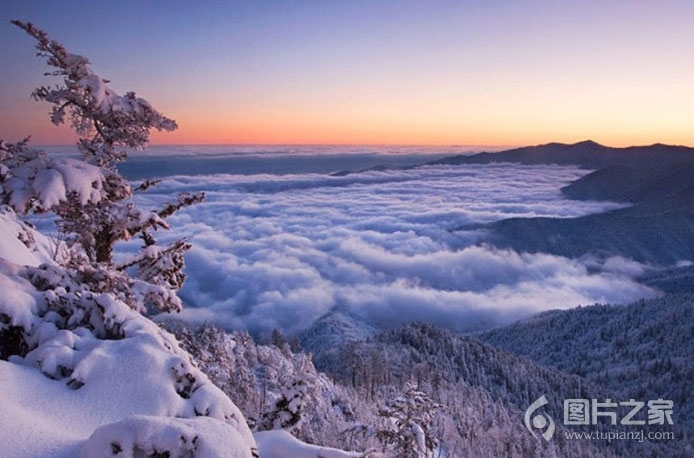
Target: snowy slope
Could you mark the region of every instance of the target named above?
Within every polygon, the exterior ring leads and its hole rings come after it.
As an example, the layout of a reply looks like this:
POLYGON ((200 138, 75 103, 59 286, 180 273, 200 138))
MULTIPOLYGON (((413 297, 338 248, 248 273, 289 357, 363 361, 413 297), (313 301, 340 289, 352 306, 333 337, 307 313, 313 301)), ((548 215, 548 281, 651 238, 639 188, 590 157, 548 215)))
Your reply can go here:
MULTIPOLYGON (((108 294, 95 295, 71 281, 70 274, 51 261, 55 251, 43 235, 18 220, 11 210, 3 207, 0 212, 0 233, 4 236, 0 252, 0 385, 4 388, 0 401, 0 456, 16 458, 88 458, 117 456, 121 458, 249 458, 260 454, 265 458, 353 458, 361 454, 304 443, 283 430, 258 433, 258 446, 242 413, 224 392, 213 384, 171 334, 108 294)), ((223 373, 237 390, 236 397, 247 404, 254 401, 255 384, 243 374, 244 365, 237 365, 238 371, 223 373)), ((255 353, 255 359, 285 361, 278 350, 267 347, 255 353)), ((276 368, 290 372, 311 363, 304 356, 276 368)), ((227 340, 228 351, 237 346, 233 340, 227 340)), ((201 354, 203 363, 216 364, 201 354)))
POLYGON ((505 327, 478 333, 477 337, 509 352, 529 358, 543 365, 581 376, 592 382, 624 394, 626 398, 672 399, 678 407, 674 414, 675 421, 681 425, 692 425, 694 421, 691 382, 694 378, 692 339, 694 332, 694 294, 690 293, 669 294, 657 299, 644 300, 625 306, 597 305, 564 311, 547 312, 505 327))
POLYGON ((54 250, 54 243, 41 235, 31 227, 24 224, 18 221, 15 212, 8 206, 2 205, 0 208, 0 241, 0 258, 15 264, 37 266, 44 262, 51 262, 54 250), (39 238, 40 243, 36 243, 35 238, 39 238))
POLYGON ((266 429, 269 425, 264 421, 280 397, 297 381, 301 381, 303 389, 300 411, 303 420, 291 428, 292 434, 302 440, 316 444, 345 447, 340 434, 354 422, 354 401, 355 393, 337 386, 324 374, 317 373, 309 355, 302 353, 292 353, 286 344, 283 349, 273 345, 258 345, 249 334, 239 331, 228 333, 217 327, 205 326, 195 328, 187 327, 184 323, 169 321, 166 328, 172 329, 182 345, 195 357, 201 368, 239 407, 249 421, 260 429, 266 429))
POLYGON ((288 432, 283 430, 275 430, 256 433, 255 437, 258 443, 260 453, 263 458, 356 458, 362 456, 360 453, 348 452, 333 448, 303 443, 297 439, 288 432))
POLYGON ((52 457, 59 458, 110 456, 120 450, 119 457, 143 456, 198 457, 250 457, 257 453, 255 442, 242 414, 226 395, 209 381, 171 335, 109 294, 93 294, 73 283, 68 273, 50 262, 50 243, 41 234, 17 220, 11 212, 3 209, 0 231, 9 238, 3 239, 0 263, 0 383, 4 390, 0 401, 0 456, 18 458, 52 457), (39 267, 33 267, 40 262, 47 262, 39 267))

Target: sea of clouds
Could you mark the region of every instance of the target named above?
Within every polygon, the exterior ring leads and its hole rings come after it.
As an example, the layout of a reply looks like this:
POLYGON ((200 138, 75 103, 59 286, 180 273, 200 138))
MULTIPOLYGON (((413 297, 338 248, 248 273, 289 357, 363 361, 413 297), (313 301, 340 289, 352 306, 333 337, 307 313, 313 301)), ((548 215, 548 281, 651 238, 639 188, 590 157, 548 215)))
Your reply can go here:
MULTIPOLYGON (((166 171, 163 182, 142 198, 143 205, 156 205, 178 192, 206 191, 206 202, 183 210, 170 219, 172 231, 159 235, 164 239, 188 235, 193 246, 186 256, 187 279, 181 293, 186 305, 182 317, 193 322, 213 322, 228 328, 245 328, 257 334, 277 328, 291 334, 309 328, 316 320, 335 309, 348 311, 385 328, 414 320, 438 323, 457 330, 472 330, 500 324, 543 310, 597 303, 624 303, 656 293, 634 280, 646 267, 623 258, 574 260, 546 254, 520 253, 487 245, 485 230, 464 228, 509 217, 573 217, 620 207, 616 203, 567 201, 559 189, 588 172, 572 167, 505 164, 395 168, 332 176, 325 169, 320 173, 290 173, 286 155, 264 157, 269 171, 279 159, 285 168, 281 174, 253 172, 185 175, 185 167, 166 171)), ((119 250, 126 253, 130 248, 124 244, 119 250)))

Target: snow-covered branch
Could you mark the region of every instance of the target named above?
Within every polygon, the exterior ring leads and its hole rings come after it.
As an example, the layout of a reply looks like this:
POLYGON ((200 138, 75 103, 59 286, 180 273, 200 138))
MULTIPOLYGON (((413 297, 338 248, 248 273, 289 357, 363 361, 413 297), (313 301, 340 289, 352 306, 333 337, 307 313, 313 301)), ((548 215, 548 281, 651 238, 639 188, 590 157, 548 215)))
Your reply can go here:
POLYGON ((44 86, 37 88, 33 93, 33 98, 53 104, 51 120, 56 125, 64 123, 67 115, 71 125, 81 138, 78 145, 87 160, 97 165, 111 167, 126 158, 128 149, 142 149, 148 142, 151 129, 171 131, 177 128, 175 121, 166 117, 157 111, 144 99, 137 97, 134 92, 128 92, 123 96, 119 95, 107 85, 108 81, 93 72, 88 58, 68 52, 63 45, 49 38, 47 34, 30 23, 12 20, 12 23, 21 28, 36 40, 37 55, 46 59, 47 64, 56 69, 46 75, 63 76, 63 84, 54 87, 44 86))
POLYGON ((62 124, 67 119, 80 138, 77 145, 83 155, 83 160, 54 156, 28 147, 28 138, 16 143, 0 142, 0 203, 9 205, 19 214, 53 212, 58 216, 56 222, 71 252, 66 267, 73 276, 90 285, 92 291, 112 293, 135 310, 180 310, 181 302, 177 295, 185 277, 183 254, 191 246, 183 239, 166 246, 159 246, 150 231, 169 228, 165 219, 182 208, 203 201, 204 194, 182 194, 158 211, 137 207, 132 200, 134 192, 145 191, 156 184, 156 180, 147 180, 134 190, 116 168, 117 163, 127 158, 128 150, 145 148, 151 129, 174 130, 177 123, 155 110, 146 100, 137 97, 133 91, 120 96, 107 85, 108 81, 94 73, 87 58, 69 52, 64 46, 30 23, 12 22, 35 39, 37 52, 53 70, 46 74, 63 78, 57 86, 36 88, 33 98, 52 103, 51 123, 62 124), (145 242, 141 252, 123 266, 112 266, 112 255, 115 243, 140 236, 145 242))

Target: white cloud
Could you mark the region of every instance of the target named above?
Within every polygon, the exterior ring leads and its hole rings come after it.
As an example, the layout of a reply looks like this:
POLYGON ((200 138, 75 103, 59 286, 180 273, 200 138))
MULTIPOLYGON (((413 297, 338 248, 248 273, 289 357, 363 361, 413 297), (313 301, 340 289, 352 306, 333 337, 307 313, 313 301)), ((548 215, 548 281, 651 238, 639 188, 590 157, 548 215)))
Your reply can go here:
POLYGON ((207 191, 207 200, 172 217, 171 224, 176 232, 165 237, 191 235, 193 248, 187 255, 187 280, 181 293, 188 307, 183 316, 189 320, 217 322, 228 327, 246 327, 255 332, 277 327, 290 332, 303 330, 334 307, 347 309, 387 326, 411 320, 433 321, 463 330, 508 321, 540 310, 600 302, 626 302, 655 293, 631 279, 644 268, 635 262, 616 257, 604 262, 584 262, 543 254, 522 254, 483 245, 485 231, 457 231, 462 226, 510 217, 571 217, 616 208, 618 204, 569 201, 562 197, 559 188, 587 172, 570 167, 498 164, 485 166, 436 166, 406 170, 376 171, 338 177, 319 174, 178 176, 168 178, 147 198, 153 204, 178 191, 207 191))

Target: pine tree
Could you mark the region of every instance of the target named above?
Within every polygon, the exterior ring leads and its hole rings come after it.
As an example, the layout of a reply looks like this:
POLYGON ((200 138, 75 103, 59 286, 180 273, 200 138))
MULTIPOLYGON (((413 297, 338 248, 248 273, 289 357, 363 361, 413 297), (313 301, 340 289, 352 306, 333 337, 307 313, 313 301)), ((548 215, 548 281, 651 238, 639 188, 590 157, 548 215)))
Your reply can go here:
POLYGON ((57 217, 57 224, 69 247, 68 256, 57 261, 70 272, 76 282, 89 285, 92 291, 112 293, 131 307, 142 312, 152 309, 163 311, 179 311, 182 305, 177 293, 185 279, 183 254, 191 246, 184 238, 165 245, 158 244, 152 233, 160 229, 169 229, 165 219, 183 207, 202 201, 205 194, 181 194, 172 202, 155 211, 138 207, 132 202, 135 193, 148 191, 157 181, 148 180, 133 188, 117 169, 117 164, 126 159, 130 150, 142 149, 147 145, 151 129, 171 131, 177 128, 176 122, 155 110, 147 101, 130 92, 122 96, 111 90, 107 81, 93 72, 87 58, 68 52, 63 45, 49 38, 46 33, 29 23, 12 21, 36 40, 37 55, 45 58, 52 71, 46 74, 62 78, 62 85, 38 87, 32 94, 35 99, 52 103, 51 122, 58 125, 65 123, 67 119, 79 138, 77 146, 82 155, 82 160, 54 156, 28 147, 28 138, 16 143, 0 142, 0 202, 9 205, 19 214, 53 212, 57 217), (129 240, 136 237, 142 240, 141 250, 124 262, 115 265, 112 254, 116 242, 129 240))
POLYGON ((407 383, 403 393, 389 399, 385 407, 381 408, 377 414, 383 419, 381 427, 375 432, 375 436, 383 445, 384 450, 391 449, 397 457, 404 458, 431 458, 438 445, 438 441, 434 435, 432 427, 436 411, 443 407, 436 403, 424 393, 418 390, 414 383, 407 383))
POLYGON ((290 432, 300 427, 303 421, 303 411, 307 403, 308 393, 309 389, 315 384, 314 377, 309 371, 310 365, 310 358, 305 358, 299 371, 282 388, 281 396, 275 401, 274 406, 269 412, 264 413, 262 418, 257 427, 258 430, 284 429, 290 432))

